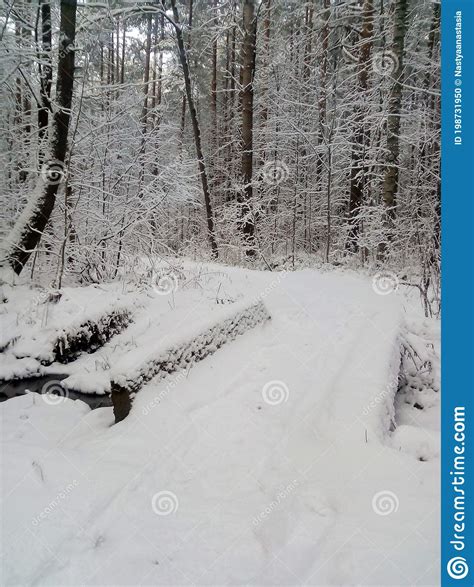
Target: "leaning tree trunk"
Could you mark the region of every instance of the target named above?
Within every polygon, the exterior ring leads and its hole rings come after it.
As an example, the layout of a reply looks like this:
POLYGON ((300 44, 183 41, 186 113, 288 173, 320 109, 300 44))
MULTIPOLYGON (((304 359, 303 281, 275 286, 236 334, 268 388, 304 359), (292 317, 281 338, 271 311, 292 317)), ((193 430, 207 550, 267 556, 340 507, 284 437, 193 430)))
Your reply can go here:
POLYGON ((191 86, 191 79, 188 59, 185 47, 183 35, 176 4, 176 0, 171 0, 178 46, 180 61, 182 66, 184 78, 186 95, 192 124, 196 151, 204 198, 206 214, 208 237, 212 255, 214 258, 218 258, 218 252, 217 243, 215 237, 214 225, 207 171, 203 154, 200 129, 191 86))
POLYGON ((244 186, 243 191, 243 204, 242 209, 243 219, 242 228, 247 247, 247 254, 252 257, 255 253, 255 232, 254 219, 252 215, 252 205, 253 189, 252 185, 253 167, 253 81, 255 72, 256 50, 256 40, 257 24, 255 12, 255 0, 244 0, 243 9, 243 27, 244 35, 242 49, 242 61, 241 78, 242 90, 241 94, 242 116, 242 177, 244 186))
POLYGON ((52 214, 59 185, 64 177, 66 155, 68 143, 68 134, 73 91, 74 69, 74 46, 76 26, 76 16, 77 0, 61 0, 60 35, 58 66, 56 89, 56 111, 54 115, 50 151, 50 159, 44 163, 35 191, 13 228, 4 247, 4 256, 8 264, 12 267, 16 274, 20 274, 32 253, 39 243, 44 230, 52 214))
MULTIPOLYGON (((385 224, 388 238, 390 241, 395 214, 399 175, 399 147, 400 121, 402 94, 402 85, 404 48, 407 23, 408 0, 397 0, 395 9, 393 47, 392 55, 386 58, 392 59, 395 66, 394 79, 389 95, 387 129, 387 145, 388 157, 383 186, 383 200, 385 208, 385 224)), ((379 244, 378 256, 382 261, 385 257, 387 242, 379 244)))

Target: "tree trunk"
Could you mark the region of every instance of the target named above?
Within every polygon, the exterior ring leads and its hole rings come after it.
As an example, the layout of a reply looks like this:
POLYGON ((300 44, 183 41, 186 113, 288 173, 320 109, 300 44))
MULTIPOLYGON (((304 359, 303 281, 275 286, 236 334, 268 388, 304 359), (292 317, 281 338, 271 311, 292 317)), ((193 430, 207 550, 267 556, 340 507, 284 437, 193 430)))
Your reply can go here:
POLYGON ((117 16, 116 31, 115 62, 116 69, 115 73, 115 77, 116 83, 119 83, 120 77, 120 16, 117 16))
POLYGON ((312 47, 313 24, 314 8, 312 2, 308 4, 306 9, 305 22, 305 31, 306 39, 303 63, 303 78, 305 81, 309 79, 311 73, 312 47))
POLYGON ((57 107, 53 120, 53 129, 51 141, 51 160, 45 163, 36 189, 39 190, 32 197, 15 224, 8 238, 5 249, 5 258, 16 274, 20 274, 32 253, 40 241, 43 232, 51 216, 54 206, 59 184, 64 175, 65 161, 68 143, 68 133, 71 114, 70 113, 72 101, 74 73, 74 46, 76 26, 76 14, 77 0, 61 0, 60 35, 56 93, 57 107))
POLYGON ((226 174, 226 194, 225 201, 230 201, 235 199, 234 195, 231 190, 232 180, 234 176, 235 165, 234 134, 235 96, 236 46, 236 23, 235 16, 236 8, 234 3, 232 3, 232 26, 228 34, 228 39, 226 59, 225 95, 224 122, 223 141, 226 145, 224 158, 226 174))
MULTIPOLYGON (((187 105, 186 90, 182 97, 181 117, 180 130, 180 144, 183 145, 184 139, 184 134, 186 119, 186 103, 187 105)), ((190 0, 189 5, 189 17, 188 21, 189 33, 187 37, 187 41, 185 45, 185 50, 189 51, 191 47, 191 33, 193 14, 193 0, 190 0)))
POLYGON ((358 62, 358 84, 359 88, 358 97, 362 102, 356 106, 350 182, 349 217, 350 229, 346 247, 350 251, 357 252, 359 248, 358 243, 358 237, 360 230, 360 210, 363 200, 367 169, 365 162, 365 151, 367 140, 365 128, 365 120, 364 111, 365 97, 368 87, 368 77, 371 53, 373 42, 373 0, 365 0, 363 5, 362 26, 360 37, 361 43, 358 62))
POLYGON ((244 0, 243 9, 243 27, 244 35, 242 49, 242 63, 241 74, 242 90, 241 94, 242 114, 242 177, 244 186, 243 191, 243 204, 242 209, 243 219, 242 228, 247 247, 247 254, 252 257, 255 253, 255 230, 252 206, 253 190, 252 182, 253 168, 253 84, 255 69, 256 47, 256 35, 257 23, 255 13, 255 0, 244 0))
MULTIPOLYGON (((219 141, 217 109, 217 78, 218 50, 217 35, 218 37, 217 24, 213 27, 214 31, 214 37, 212 45, 212 69, 210 89, 211 127, 211 134, 209 143, 212 155, 211 180, 212 190, 215 195, 217 192, 217 187, 223 182, 219 175, 219 167, 218 158, 220 141, 219 141)), ((214 0, 215 17, 216 23, 218 23, 217 1, 214 0)))
POLYGON ((153 22, 153 56, 152 79, 151 104, 153 127, 154 129, 154 124, 156 116, 156 112, 155 112, 157 100, 157 75, 158 53, 158 31, 159 15, 155 14, 153 22))
MULTIPOLYGON (((321 33, 321 39, 322 57, 320 61, 320 84, 318 102, 318 146, 322 146, 327 122, 327 97, 329 46, 331 9, 329 0, 323 0, 323 6, 324 22, 321 33)), ((317 154, 316 167, 316 189, 318 193, 322 189, 323 175, 323 155, 322 151, 317 154)))
POLYGON ((211 101, 212 125, 213 133, 213 137, 214 141, 217 141, 217 74, 217 32, 212 45, 212 66, 211 89, 210 93, 211 101))
POLYGON ((265 164, 267 156, 268 130, 267 126, 268 120, 268 101, 269 85, 271 62, 270 47, 271 25, 271 13, 272 11, 271 0, 264 0, 262 4, 264 8, 263 29, 262 33, 263 37, 263 46, 261 52, 261 74, 262 84, 260 92, 260 103, 263 104, 260 117, 261 123, 260 133, 261 135, 260 151, 258 157, 260 166, 263 167, 265 164))
POLYGON ((156 105, 160 106, 162 102, 162 88, 163 66, 163 53, 164 31, 164 17, 161 13, 160 24, 160 46, 158 66, 158 81, 156 99, 156 105))
MULTIPOLYGON (((398 189, 399 171, 399 149, 400 117, 402 93, 402 82, 405 35, 407 27, 407 20, 408 0, 397 0, 395 9, 394 22, 393 55, 395 65, 397 66, 393 76, 395 80, 390 90, 388 107, 389 109, 387 125, 387 145, 388 157, 383 186, 383 200, 385 207, 385 222, 388 240, 390 240, 393 223, 395 216, 396 198, 398 189)), ((386 242, 379 244, 379 259, 385 259, 386 242)))
POLYGON ((180 61, 182 66, 184 78, 186 94, 193 130, 195 145, 205 204, 208 235, 212 256, 217 259, 218 253, 217 243, 215 237, 214 224, 206 165, 205 164, 201 140, 201 136, 191 85, 191 77, 189 67, 188 59, 185 47, 183 35, 176 4, 176 0, 170 0, 172 8, 179 52, 180 61))
POLYGON ((124 19, 123 21, 122 40, 121 58, 120 79, 120 83, 123 87, 124 82, 125 72, 125 59, 126 37, 126 20, 124 19))
POLYGON ((43 149, 43 143, 46 137, 49 121, 49 113, 51 109, 52 66, 51 57, 52 36, 51 29, 51 8, 49 0, 41 0, 41 15, 42 37, 42 63, 40 69, 41 108, 38 109, 38 133, 40 145, 39 159, 40 165, 43 161, 44 156, 43 149))
POLYGON ((147 14, 147 31, 145 51, 144 85, 144 99, 141 116, 142 137, 140 150, 143 154, 145 146, 145 136, 147 131, 147 127, 149 104, 149 97, 150 73, 151 51, 152 25, 152 14, 147 14))

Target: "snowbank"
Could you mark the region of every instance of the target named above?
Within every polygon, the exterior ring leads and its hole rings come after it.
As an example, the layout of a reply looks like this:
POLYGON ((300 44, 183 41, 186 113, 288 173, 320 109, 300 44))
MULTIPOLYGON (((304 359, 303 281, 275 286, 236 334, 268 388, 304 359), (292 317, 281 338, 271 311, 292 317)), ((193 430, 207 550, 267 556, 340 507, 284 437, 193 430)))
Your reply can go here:
MULTIPOLYGON (((4 423, 4 580, 6 584, 79 585, 361 585, 438 585, 438 548, 439 462, 434 450, 429 460, 421 460, 411 450, 426 449, 427 424, 415 435, 400 426, 390 438, 391 401, 399 331, 400 301, 394 296, 376 296, 368 279, 308 270, 284 275, 233 269, 227 272, 233 288, 261 297, 273 320, 226 345, 188 371, 180 371, 146 384, 136 396, 130 416, 114 427, 112 408, 89 411, 81 402, 66 400, 54 406, 32 393, 0 405, 4 423)), ((203 304, 195 306, 196 294, 177 296, 174 305, 163 298, 150 301, 157 312, 149 316, 150 331, 142 317, 130 327, 138 336, 144 360, 152 349, 167 347, 162 330, 188 341, 195 315, 208 319, 223 309, 205 289, 203 304)), ((120 359, 134 346, 126 330, 116 337, 124 343, 115 356, 120 359)))

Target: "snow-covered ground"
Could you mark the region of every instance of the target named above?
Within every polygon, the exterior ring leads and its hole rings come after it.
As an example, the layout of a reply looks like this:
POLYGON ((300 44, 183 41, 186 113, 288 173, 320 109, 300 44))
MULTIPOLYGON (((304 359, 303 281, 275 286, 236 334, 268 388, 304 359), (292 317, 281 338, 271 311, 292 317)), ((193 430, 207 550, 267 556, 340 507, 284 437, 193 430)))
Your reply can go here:
POLYGON ((135 295, 134 323, 96 352, 66 366, 79 382, 84 373, 106 391, 107 371, 122 363, 130 350, 143 348, 144 357, 151 345, 172 332, 184 336, 221 310, 221 305, 261 297, 272 319, 240 336, 188 370, 147 385, 138 393, 129 418, 114 426, 111 407, 92 411, 81 401, 30 394, 2 402, 3 530, 4 585, 438 585, 439 432, 438 327, 412 312, 411 303, 396 292, 381 296, 369 278, 343 273, 323 273, 308 269, 291 273, 259 272, 208 264, 205 268, 188 264, 166 294, 155 289, 135 295), (401 342, 407 350, 403 358, 406 381, 396 399, 401 342))

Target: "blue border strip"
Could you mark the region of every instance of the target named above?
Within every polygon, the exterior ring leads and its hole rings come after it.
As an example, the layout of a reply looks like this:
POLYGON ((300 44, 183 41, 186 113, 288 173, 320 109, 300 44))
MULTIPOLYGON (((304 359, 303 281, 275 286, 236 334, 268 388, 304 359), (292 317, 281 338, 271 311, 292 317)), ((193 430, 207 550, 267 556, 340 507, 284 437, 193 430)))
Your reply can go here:
POLYGON ((473 527, 474 523, 472 509, 474 485, 472 480, 474 467, 474 429, 474 316, 473 312, 474 298, 474 180, 474 0, 442 0, 441 11, 442 35, 442 288, 443 295, 442 312, 442 497, 441 580, 443 586, 474 586, 473 527))

